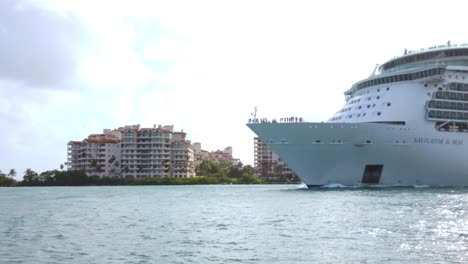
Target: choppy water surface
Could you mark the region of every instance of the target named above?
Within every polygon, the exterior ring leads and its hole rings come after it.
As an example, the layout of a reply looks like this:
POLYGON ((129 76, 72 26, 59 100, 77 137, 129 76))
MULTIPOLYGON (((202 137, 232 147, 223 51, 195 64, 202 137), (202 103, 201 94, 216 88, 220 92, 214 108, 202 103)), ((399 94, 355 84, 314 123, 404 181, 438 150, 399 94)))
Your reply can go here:
POLYGON ((397 189, 326 189, 306 190, 294 185, 256 185, 252 186, 170 186, 13 188, 0 188, 0 263, 7 263, 468 263, 468 189, 441 189, 419 188, 397 189))

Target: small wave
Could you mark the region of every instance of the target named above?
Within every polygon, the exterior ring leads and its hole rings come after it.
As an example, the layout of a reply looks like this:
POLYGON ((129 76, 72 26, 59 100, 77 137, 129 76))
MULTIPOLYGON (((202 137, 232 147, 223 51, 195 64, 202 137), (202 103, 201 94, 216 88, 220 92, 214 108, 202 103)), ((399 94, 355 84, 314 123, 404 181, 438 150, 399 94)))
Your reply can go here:
POLYGON ((348 188, 351 186, 347 186, 342 184, 329 184, 321 186, 321 188, 348 188))
POLYGON ((413 185, 414 188, 429 188, 432 186, 426 185, 413 185))

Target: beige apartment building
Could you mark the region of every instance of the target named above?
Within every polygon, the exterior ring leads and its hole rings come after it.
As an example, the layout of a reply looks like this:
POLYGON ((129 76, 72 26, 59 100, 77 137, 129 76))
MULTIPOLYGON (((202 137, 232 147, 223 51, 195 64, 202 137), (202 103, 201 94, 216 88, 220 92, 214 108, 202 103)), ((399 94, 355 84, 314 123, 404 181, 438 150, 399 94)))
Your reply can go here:
POLYGON ((173 126, 156 126, 149 128, 141 128, 140 125, 131 125, 112 130, 106 129, 103 134, 91 135, 86 139, 82 141, 70 141, 68 144, 68 160, 67 164, 69 170, 83 170, 89 175, 94 175, 102 177, 144 178, 159 177, 191 177, 195 176, 194 153, 189 140, 186 140, 186 132, 174 132, 173 126))

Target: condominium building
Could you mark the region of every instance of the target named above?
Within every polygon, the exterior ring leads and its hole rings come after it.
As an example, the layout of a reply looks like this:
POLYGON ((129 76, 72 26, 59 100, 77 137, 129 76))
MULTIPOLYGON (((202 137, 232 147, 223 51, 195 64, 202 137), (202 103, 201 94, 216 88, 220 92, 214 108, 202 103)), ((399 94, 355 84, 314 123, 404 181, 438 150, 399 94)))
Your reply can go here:
POLYGON ((256 137, 254 139, 254 173, 257 178, 265 179, 269 180, 288 181, 299 181, 298 177, 295 174, 282 160, 275 152, 273 152, 260 138, 256 137))
POLYGON ((120 166, 119 162, 120 158, 120 139, 121 141, 120 133, 106 129, 103 134, 92 134, 82 141, 70 141, 68 144, 68 160, 67 164, 69 170, 83 170, 88 175, 103 177, 105 176, 112 175, 115 177, 120 177, 120 166))
POLYGON ((186 140, 186 132, 173 132, 173 126, 161 126, 150 128, 142 128, 138 125, 133 126, 128 126, 117 129, 122 132, 122 175, 125 177, 144 178, 153 177, 191 177, 195 176, 193 152, 190 141, 186 140))
POLYGON ((172 135, 172 151, 171 155, 172 161, 173 177, 179 177, 177 178, 186 177, 191 177, 195 176, 195 164, 194 151, 190 141, 186 140, 186 133, 182 132, 174 132, 172 135))
POLYGON ((71 141, 68 143, 69 153, 67 166, 69 170, 83 170, 89 175, 116 177, 133 178, 168 177, 195 177, 194 156, 190 141, 186 140, 186 132, 173 132, 173 126, 155 126, 152 128, 141 128, 140 125, 131 125, 112 130, 105 130, 103 134, 95 135, 91 135, 82 142, 71 141), (83 159, 83 155, 90 158, 83 159))

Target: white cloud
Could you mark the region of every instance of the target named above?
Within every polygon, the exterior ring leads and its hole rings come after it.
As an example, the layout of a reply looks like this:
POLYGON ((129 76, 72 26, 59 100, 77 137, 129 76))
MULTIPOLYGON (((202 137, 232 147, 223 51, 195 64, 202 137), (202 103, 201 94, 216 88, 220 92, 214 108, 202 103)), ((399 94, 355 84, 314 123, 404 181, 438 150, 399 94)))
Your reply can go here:
POLYGON ((80 140, 88 134, 130 123, 153 124, 174 124, 176 128, 187 130, 189 139, 201 142, 206 149, 220 149, 230 145, 245 164, 253 162, 253 133, 244 125, 256 105, 262 117, 302 116, 310 121, 323 121, 330 117, 344 101, 342 93, 355 82, 368 76, 375 65, 401 53, 405 48, 412 49, 443 43, 450 39, 453 43, 464 42, 464 1, 434 2, 378 1, 216 1, 86 1, 38 0, 21 2, 22 11, 16 10, 16 1, 4 1, 2 10, 10 15, 0 17, 0 53, 5 55, 0 65, 0 116, 4 125, 15 126, 15 132, 1 132, 0 137, 11 139, 2 145, 10 154, 0 156, 0 169, 33 167, 39 170, 52 169, 65 160, 67 140, 80 140), (51 150, 41 158, 31 153, 30 148, 51 150), (35 27, 39 18, 43 26, 35 27), (16 25, 13 34, 10 25, 16 25), (20 39, 28 40, 17 45, 20 39))

